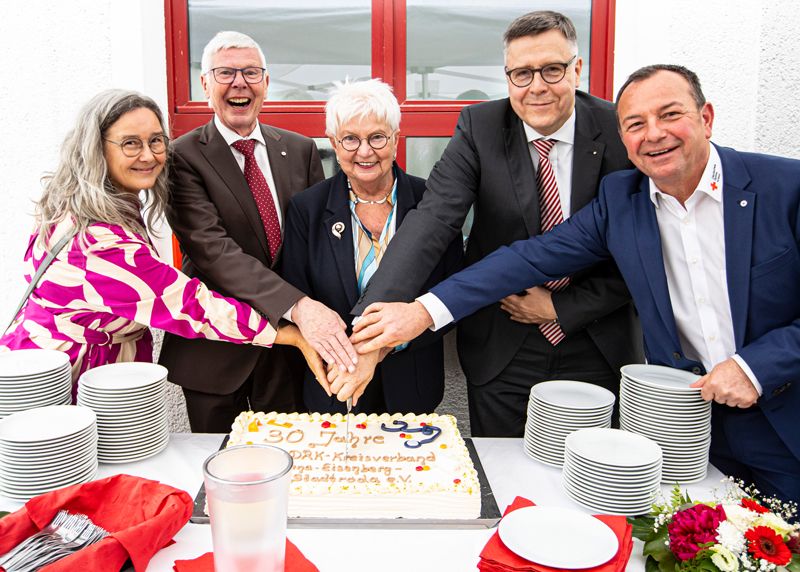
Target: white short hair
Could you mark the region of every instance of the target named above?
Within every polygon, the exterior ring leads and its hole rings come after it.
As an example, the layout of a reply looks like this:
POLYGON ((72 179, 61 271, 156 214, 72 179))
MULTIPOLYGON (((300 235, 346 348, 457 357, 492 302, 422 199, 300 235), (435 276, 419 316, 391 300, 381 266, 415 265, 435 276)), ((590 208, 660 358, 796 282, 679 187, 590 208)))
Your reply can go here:
POLYGON ((330 96, 325 107, 326 115, 326 134, 331 137, 336 136, 341 125, 355 118, 364 118, 373 116, 380 121, 384 121, 393 132, 399 129, 401 112, 400 107, 389 85, 378 79, 351 82, 347 80, 343 83, 336 82, 330 92, 330 96))
POLYGON ((233 48, 252 48, 257 50, 262 63, 262 67, 266 68, 266 62, 264 54, 259 45, 251 37, 239 32, 233 31, 221 31, 216 34, 208 43, 204 48, 201 61, 201 73, 206 74, 211 70, 211 62, 214 55, 221 50, 233 48))

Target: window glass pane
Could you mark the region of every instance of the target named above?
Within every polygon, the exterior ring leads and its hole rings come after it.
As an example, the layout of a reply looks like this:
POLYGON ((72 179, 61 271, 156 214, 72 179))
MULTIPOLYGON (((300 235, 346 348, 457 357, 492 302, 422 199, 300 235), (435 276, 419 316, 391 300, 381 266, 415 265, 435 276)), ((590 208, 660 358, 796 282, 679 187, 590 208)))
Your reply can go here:
POLYGON ((315 142, 319 152, 323 167, 324 177, 329 178, 338 172, 340 168, 336 160, 335 152, 328 138, 314 138, 314 142, 315 142))
POLYGON ((578 37, 579 53, 583 60, 580 89, 588 91, 590 67, 591 0, 541 0, 533 4, 528 0, 461 0, 457 3, 446 0, 407 0, 407 98, 413 100, 428 100, 498 99, 507 95, 504 71, 502 35, 509 24, 517 17, 533 10, 555 10, 568 16, 575 25, 578 37))
MULTIPOLYGON (((435 164, 440 158, 450 139, 446 137, 406 137, 406 143, 407 173, 427 179, 435 164)), ((473 220, 473 209, 471 207, 463 225, 462 232, 465 242, 469 234, 473 220)))
POLYGON ((371 72, 371 0, 189 0, 188 5, 191 100, 205 100, 200 81, 202 51, 209 40, 218 32, 224 30, 235 30, 251 36, 261 47, 264 52, 270 78, 267 100, 324 100, 333 81, 340 81, 348 77, 352 79, 369 79, 371 72))

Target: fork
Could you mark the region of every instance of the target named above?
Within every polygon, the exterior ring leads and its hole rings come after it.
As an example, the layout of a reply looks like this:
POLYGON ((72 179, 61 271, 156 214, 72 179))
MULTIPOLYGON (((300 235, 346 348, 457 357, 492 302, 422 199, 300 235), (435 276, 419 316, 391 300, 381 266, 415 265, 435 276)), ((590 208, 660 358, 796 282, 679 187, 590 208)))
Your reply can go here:
POLYGON ((80 514, 71 515, 66 511, 60 511, 51 523, 41 531, 25 540, 0 559, 0 566, 4 567, 7 572, 33 572, 43 566, 66 556, 107 536, 108 532, 93 523, 87 516, 80 514))

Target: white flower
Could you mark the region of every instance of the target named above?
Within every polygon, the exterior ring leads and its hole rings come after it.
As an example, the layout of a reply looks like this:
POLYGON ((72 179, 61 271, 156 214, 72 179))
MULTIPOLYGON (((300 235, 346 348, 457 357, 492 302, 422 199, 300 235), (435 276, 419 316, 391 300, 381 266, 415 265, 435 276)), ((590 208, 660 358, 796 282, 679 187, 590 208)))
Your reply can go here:
POLYGON ((733 504, 729 505, 723 505, 727 521, 733 524, 737 528, 742 531, 746 531, 751 527, 753 522, 759 515, 756 513, 738 505, 733 504))
POLYGON ((717 542, 725 548, 735 554, 740 554, 745 551, 746 544, 746 540, 743 532, 737 528, 734 524, 728 521, 723 521, 718 525, 717 534, 717 542))
POLYGON ((730 550, 718 544, 711 547, 711 562, 722 572, 737 572, 739 565, 736 557, 730 550))
POLYGON ((780 535, 785 536, 791 533, 796 528, 788 523, 783 519, 774 513, 764 513, 759 515, 753 522, 753 526, 765 526, 770 528, 780 535))

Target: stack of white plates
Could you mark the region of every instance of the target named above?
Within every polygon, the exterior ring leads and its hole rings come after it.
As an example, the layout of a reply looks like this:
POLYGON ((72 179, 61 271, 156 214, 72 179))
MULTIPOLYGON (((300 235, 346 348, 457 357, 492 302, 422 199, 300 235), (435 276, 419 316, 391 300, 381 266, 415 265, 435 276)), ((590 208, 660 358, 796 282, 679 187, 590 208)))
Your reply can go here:
POLYGON ((600 512, 630 516, 648 513, 656 492, 660 490, 662 459, 662 452, 658 445, 645 437, 617 429, 603 428, 590 428, 574 432, 566 438, 562 485, 567 495, 580 504, 600 512))
POLYGON ((614 394, 604 388, 584 382, 561 380, 540 383, 531 387, 525 435, 525 450, 528 455, 546 464, 562 467, 564 459, 564 439, 572 432, 579 429, 593 427, 610 427, 611 417, 615 399, 614 394))
POLYGON ((0 418, 22 411, 34 408, 71 403, 71 368, 68 355, 60 351, 40 349, 26 349, 0 353, 0 418))
POLYGON ((106 365, 89 370, 80 377, 78 389, 78 404, 91 408, 97 414, 98 442, 98 460, 105 463, 121 463, 143 459, 156 454, 165 448, 169 440, 168 423, 165 397, 167 369, 157 364, 138 362, 127 362, 106 365))
POLYGON ((659 444, 663 452, 663 482, 675 482, 688 483, 702 480, 706 475, 711 434, 711 402, 704 401, 700 396, 700 389, 688 388, 700 377, 685 371, 656 365, 635 364, 623 366, 620 393, 620 425, 623 429, 646 436, 659 444))
POLYGON ((87 482, 94 478, 98 467, 97 452, 97 433, 94 413, 87 408, 69 405, 61 405, 33 409, 12 414, 0 421, 0 494, 13 499, 24 500, 69 485, 87 482))

